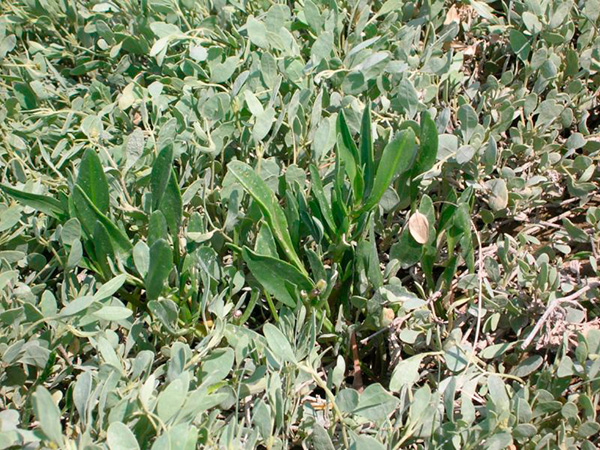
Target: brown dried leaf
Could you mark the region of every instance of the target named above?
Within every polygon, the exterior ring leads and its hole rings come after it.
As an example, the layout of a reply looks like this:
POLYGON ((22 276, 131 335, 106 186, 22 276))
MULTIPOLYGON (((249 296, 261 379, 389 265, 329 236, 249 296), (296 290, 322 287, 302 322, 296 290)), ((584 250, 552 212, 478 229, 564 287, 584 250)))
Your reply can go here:
POLYGON ((426 216, 423 214, 417 211, 410 218, 408 224, 411 235, 415 240, 418 244, 424 244, 428 242, 429 236, 429 224, 426 216))
POLYGON ((458 9, 456 5, 457 4, 453 4, 450 8, 447 13, 446 17, 444 21, 444 25, 447 25, 453 22, 455 22, 460 23, 461 19, 461 17, 458 9))

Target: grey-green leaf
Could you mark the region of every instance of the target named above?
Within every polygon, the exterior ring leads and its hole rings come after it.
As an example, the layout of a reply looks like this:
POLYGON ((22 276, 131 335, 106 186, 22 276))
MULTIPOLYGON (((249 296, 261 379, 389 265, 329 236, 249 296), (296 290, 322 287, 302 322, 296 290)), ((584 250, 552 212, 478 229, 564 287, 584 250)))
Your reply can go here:
POLYGON ((272 324, 268 323, 264 325, 263 331, 268 345, 275 355, 289 362, 296 362, 296 357, 290 343, 284 334, 275 326, 272 324))
POLYGON ((54 402, 50 393, 44 386, 38 386, 33 396, 33 407, 35 415, 44 434, 49 440, 61 446, 63 441, 62 430, 60 420, 60 411, 54 402))
POLYGON ((107 444, 110 450, 139 450, 140 448, 136 438, 132 431, 127 426, 121 422, 112 422, 107 431, 107 444))
POLYGON ((326 430, 318 422, 314 422, 312 438, 313 444, 315 449, 328 450, 335 450, 333 443, 326 430))

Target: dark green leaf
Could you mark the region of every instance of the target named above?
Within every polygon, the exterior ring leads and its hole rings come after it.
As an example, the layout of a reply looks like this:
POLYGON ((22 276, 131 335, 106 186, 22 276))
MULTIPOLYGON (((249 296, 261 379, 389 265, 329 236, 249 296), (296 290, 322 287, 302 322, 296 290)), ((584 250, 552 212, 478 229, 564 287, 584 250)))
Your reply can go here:
POLYGON ((148 272, 145 278, 146 291, 148 299, 152 300, 158 298, 162 291, 169 274, 173 268, 173 256, 171 248, 167 241, 163 239, 159 239, 150 247, 149 256, 149 263, 148 272))
POLYGON ((308 291, 312 289, 313 285, 309 279, 292 265, 273 257, 258 254, 245 247, 243 250, 243 257, 252 274, 262 285, 266 291, 283 303, 292 307, 296 306, 297 299, 293 298, 283 282, 284 279, 295 285, 299 289, 308 291))
POLYGON ((79 186, 75 185, 73 193, 73 201, 78 218, 89 235, 92 236, 96 221, 101 222, 110 236, 116 251, 120 254, 125 254, 131 251, 132 245, 125 233, 119 228, 107 217, 99 211, 79 186))
POLYGON ((181 194, 175 173, 175 172, 172 168, 171 174, 159 206, 159 210, 163 213, 172 236, 176 237, 180 228, 183 215, 183 206, 181 194))
POLYGON ((160 152, 153 164, 150 180, 152 199, 152 209, 156 210, 159 206, 168 184, 171 174, 171 170, 173 162, 173 149, 171 145, 168 145, 160 152))
POLYGON ((373 139, 371 125, 371 109, 370 102, 367 102, 362 118, 360 136, 360 159, 363 170, 364 184, 364 197, 367 198, 371 191, 375 175, 373 148, 373 139))
POLYGON ((375 207, 392 181, 395 175, 404 173, 412 167, 417 148, 414 144, 414 134, 411 129, 404 131, 398 136, 393 139, 385 148, 381 159, 378 165, 376 176, 374 182, 372 191, 366 202, 361 209, 361 213, 369 211, 375 207))
POLYGON ((278 203, 274 194, 266 184, 254 171, 251 167, 246 164, 239 161, 232 161, 228 166, 229 170, 258 204, 273 234, 287 258, 301 273, 306 274, 304 267, 293 246, 289 232, 287 220, 284 211, 278 203))
POLYGON ((93 149, 87 149, 83 155, 79 167, 78 175, 76 183, 83 191, 101 213, 106 214, 110 203, 108 182, 98 155, 93 149))
POLYGON ((21 191, 6 185, 0 184, 0 189, 1 189, 8 194, 24 205, 33 208, 58 219, 62 219, 65 213, 60 202, 52 197, 21 191))
POLYGON ((317 167, 313 164, 310 165, 311 181, 311 185, 312 191, 317 201, 319 208, 324 219, 331 232, 335 233, 337 228, 333 216, 330 205, 325 196, 325 195, 320 177, 317 167))

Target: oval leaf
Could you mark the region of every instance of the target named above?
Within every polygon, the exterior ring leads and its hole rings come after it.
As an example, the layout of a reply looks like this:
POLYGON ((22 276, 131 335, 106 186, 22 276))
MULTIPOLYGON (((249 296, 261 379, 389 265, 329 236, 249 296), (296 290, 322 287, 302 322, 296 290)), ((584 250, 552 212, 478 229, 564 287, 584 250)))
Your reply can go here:
POLYGON ((420 244, 424 244, 428 242, 429 236, 429 223, 427 217, 423 214, 417 211, 410 218, 408 222, 409 231, 416 242, 420 244))

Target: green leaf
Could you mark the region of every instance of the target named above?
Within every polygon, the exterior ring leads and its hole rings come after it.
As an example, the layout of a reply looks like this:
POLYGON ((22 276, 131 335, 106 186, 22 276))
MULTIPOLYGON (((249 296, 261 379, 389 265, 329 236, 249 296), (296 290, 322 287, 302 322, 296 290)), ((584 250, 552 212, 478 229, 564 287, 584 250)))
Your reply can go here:
POLYGON ((94 295, 94 300, 100 301, 109 298, 115 294, 123 285, 127 279, 127 275, 121 274, 103 284, 94 295))
POLYGON ((489 194, 488 201, 490 208, 494 211, 499 211, 507 207, 508 203, 508 192, 506 183, 503 179, 500 178, 488 180, 485 184, 489 190, 489 194))
POLYGON ((252 274, 261 284, 265 289, 269 293, 283 303, 291 307, 295 307, 297 299, 293 298, 283 282, 285 280, 303 290, 309 291, 313 288, 313 284, 307 276, 298 270, 292 265, 274 257, 262 255, 253 252, 245 246, 242 252, 243 258, 252 274))
POLYGON ((168 239, 168 227, 167 222, 163 213, 159 210, 158 210, 151 213, 148 226, 148 235, 147 239, 148 243, 148 246, 152 246, 158 239, 168 239))
POLYGON ((388 187, 391 183, 395 175, 404 173, 411 168, 415 157, 417 148, 414 144, 415 135, 411 129, 407 129, 398 136, 393 139, 384 149, 382 157, 378 165, 377 171, 372 190, 366 202, 361 209, 361 213, 368 212, 376 206, 388 187))
MULTIPOLYGON (((434 165, 436 161, 439 143, 436 125, 428 111, 424 111, 421 115, 420 132, 420 144, 411 175, 411 180, 419 175, 430 170, 434 165)), ((418 184, 413 182, 411 192, 411 197, 414 202, 418 192, 418 184)))
POLYGON ((93 313, 94 316, 101 319, 109 321, 117 321, 126 319, 132 315, 133 311, 129 309, 122 306, 106 306, 93 313))
POLYGON ((260 228, 256 241, 255 246, 255 252, 258 254, 278 258, 278 254, 275 240, 269 227, 267 224, 263 223, 260 228))
POLYGON ((424 356, 418 355, 414 356, 402 361, 395 367, 390 380, 389 389, 393 392, 399 392, 402 387, 407 386, 411 386, 419 380, 419 371, 423 357, 424 356))
POLYGON ((40 211, 59 220, 64 217, 65 213, 61 203, 57 200, 51 197, 22 191, 0 183, 0 189, 24 205, 40 211))
POLYGON ((398 88, 398 101, 406 113, 409 119, 413 119, 417 113, 419 105, 419 101, 418 94, 412 82, 407 78, 403 78, 400 82, 398 88))
POLYGON ((389 414, 393 412, 398 404, 398 399, 385 390, 379 383, 368 385, 360 396, 358 404, 352 413, 376 422, 385 420, 389 414))
POLYGON ((338 114, 337 129, 337 148, 340 158, 344 165, 345 170, 355 191, 354 193, 355 197, 359 199, 362 198, 363 189, 362 178, 358 179, 356 178, 359 173, 360 161, 360 155, 355 143, 350 133, 343 111, 338 114))
POLYGON ((181 378, 177 378, 170 383, 159 395, 157 401, 157 415, 165 422, 166 422, 175 416, 180 410, 184 403, 188 389, 181 378))
POLYGON ((562 223, 569 235, 574 241, 582 243, 586 243, 590 242, 590 236, 585 231, 578 227, 572 222, 567 218, 563 218, 562 223))
POLYGON ((159 239, 150 247, 149 256, 149 263, 148 272, 145 278, 146 291, 148 299, 152 300, 158 298, 162 291, 166 280, 173 267, 173 257, 171 248, 167 241, 163 239, 159 239))
POLYGON ((289 362, 295 363, 297 360, 291 345, 285 335, 275 326, 273 324, 267 323, 263 328, 263 332, 269 347, 277 357, 289 362))
POLYGON ((202 368, 201 375, 203 383, 210 377, 211 383, 216 383, 226 378, 233 367, 235 358, 234 351, 230 348, 226 348, 224 349, 217 349, 207 356, 202 361, 202 368))
POLYGON ((99 264, 102 272, 107 279, 112 273, 109 262, 115 260, 114 250, 112 245, 110 236, 104 225, 98 221, 96 221, 93 238, 95 262, 99 264))
POLYGON ((136 438, 132 431, 127 426, 121 422, 112 422, 108 428, 107 433, 107 444, 110 450, 139 450, 140 448, 136 438))
POLYGON ((93 149, 87 149, 84 153, 80 163, 76 184, 82 189, 98 210, 104 214, 108 211, 110 200, 108 182, 98 155, 93 149))
POLYGON ((500 432, 491 436, 491 437, 482 443, 486 449, 493 450, 502 450, 507 448, 514 442, 510 433, 505 431, 506 432, 500 432))
POLYGON ((135 268, 142 277, 145 278, 147 274, 149 265, 149 248, 147 244, 142 241, 138 241, 133 249, 133 256, 135 268))
POLYGON ((367 105, 364 110, 361 123, 360 140, 360 158, 363 171, 364 187, 364 197, 367 198, 371 191, 375 175, 373 148, 373 141, 371 119, 371 109, 370 102, 367 102, 367 105))
POLYGON ((506 390, 505 384, 499 376, 495 375, 491 375, 488 379, 488 389, 489 395, 496 408, 495 409, 497 414, 508 410, 510 406, 510 400, 506 390))
POLYGON ((506 342, 504 343, 496 344, 485 348, 481 353, 480 356, 485 359, 491 359, 496 358, 500 356, 513 347, 517 343, 513 342, 506 342))
POLYGON ((350 450, 384 450, 387 448, 383 444, 371 436, 359 435, 350 446, 350 450))
POLYGON ((113 243, 118 254, 122 255, 131 251, 132 245, 125 233, 119 228, 107 217, 99 211, 79 186, 75 184, 74 189, 72 194, 73 202, 77 216, 89 236, 93 236, 93 232, 95 227, 96 221, 99 221, 106 229, 113 243))
POLYGON ((159 206, 168 184, 171 174, 171 170, 173 162, 173 149, 171 145, 168 145, 160 152, 153 164, 150 179, 152 198, 152 209, 156 210, 159 206))
POLYGON ((273 107, 269 107, 261 113, 255 117, 255 123, 252 132, 255 141, 258 142, 262 141, 268 134, 272 126, 276 113, 273 107))
POLYGON ((423 418, 430 410, 430 404, 432 395, 430 386, 426 384, 415 392, 414 392, 412 401, 410 402, 409 415, 409 421, 413 423, 417 423, 422 422, 423 418))
POLYGON ((312 442, 315 449, 326 450, 335 450, 334 445, 325 429, 319 423, 315 421, 315 423, 313 426, 312 442))
POLYGON ((251 196, 260 208, 273 234, 280 246, 286 257, 302 274, 306 275, 306 271, 293 246, 289 232, 287 220, 284 211, 278 203, 274 194, 264 181, 257 175, 251 167, 244 163, 239 161, 232 161, 228 166, 229 170, 251 196))
POLYGON ((332 233, 335 233, 337 229, 330 205, 326 198, 319 173, 317 168, 313 163, 309 167, 311 175, 311 188, 319 206, 322 215, 327 225, 332 233))
POLYGON ((38 386, 33 396, 33 410, 41 428, 46 437, 51 441, 59 445, 59 447, 62 446, 63 438, 60 420, 60 411, 54 402, 50 393, 47 389, 42 386, 38 386))
POLYGON ((82 296, 84 297, 79 297, 73 300, 64 307, 60 312, 59 317, 67 317, 75 315, 85 310, 97 300, 92 296, 82 296))
POLYGON ((258 47, 266 49, 270 48, 269 47, 269 42, 267 36, 267 30, 264 24, 252 17, 249 17, 246 23, 246 28, 250 42, 258 47))
POLYGON ((509 32, 509 40, 511 48, 516 55, 523 61, 527 61, 531 48, 531 43, 529 38, 519 31, 512 28, 509 32))
POLYGON ((179 231, 181 225, 183 214, 183 205, 181 193, 179 187, 174 169, 172 169, 171 174, 159 206, 159 210, 162 211, 172 235, 175 239, 179 231))
POLYGON ((68 245, 72 245, 73 243, 81 238, 81 224, 77 218, 72 218, 67 221, 63 226, 61 232, 61 237, 63 244, 68 245))
POLYGON ((126 160, 124 170, 126 173, 132 167, 133 167, 138 160, 142 156, 145 144, 145 141, 143 132, 140 128, 136 128, 126 139, 125 151, 126 153, 126 160))
POLYGON ((446 362, 447 367, 452 371, 456 373, 462 371, 466 366, 468 362, 468 357, 465 349, 464 349, 456 345, 445 350, 444 355, 446 362))

